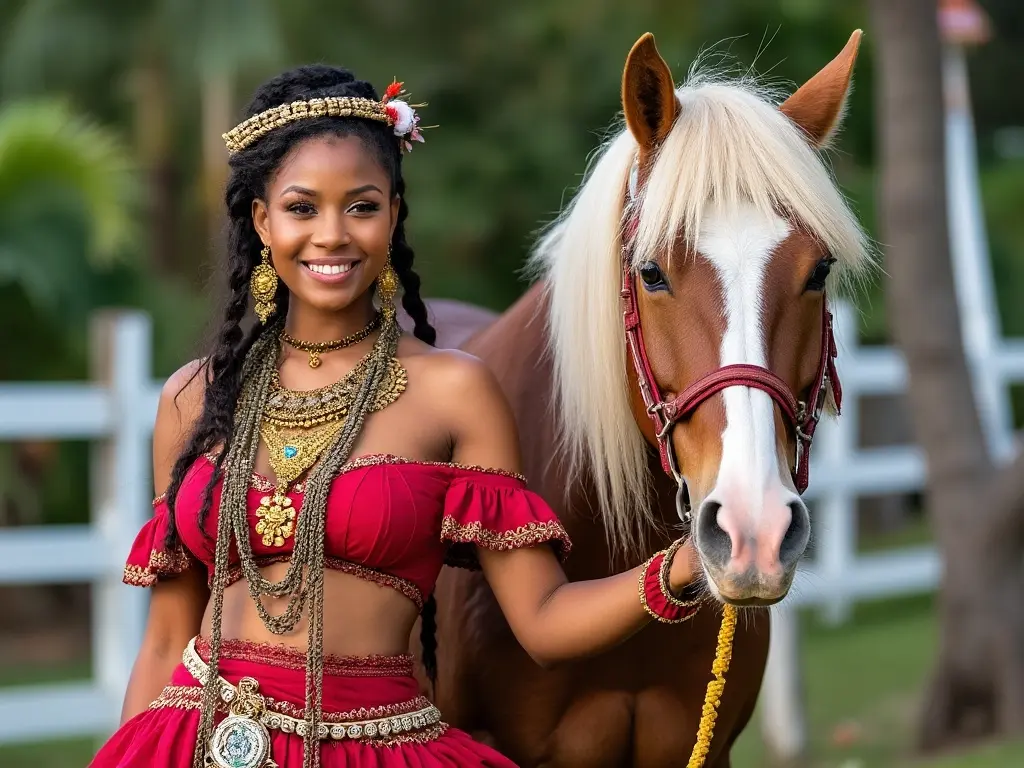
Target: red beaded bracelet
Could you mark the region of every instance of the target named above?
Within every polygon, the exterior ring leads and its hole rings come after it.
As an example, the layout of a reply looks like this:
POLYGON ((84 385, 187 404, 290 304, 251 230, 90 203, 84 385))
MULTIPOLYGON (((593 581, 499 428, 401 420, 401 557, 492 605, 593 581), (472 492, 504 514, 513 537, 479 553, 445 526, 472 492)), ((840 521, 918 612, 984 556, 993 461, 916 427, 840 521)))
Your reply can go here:
POLYGON ((638 581, 638 586, 641 603, 648 614, 661 623, 676 624, 681 623, 693 617, 698 610, 701 602, 699 598, 678 598, 670 590, 668 576, 673 558, 684 543, 684 539, 679 539, 668 548, 657 553, 645 563, 638 581))

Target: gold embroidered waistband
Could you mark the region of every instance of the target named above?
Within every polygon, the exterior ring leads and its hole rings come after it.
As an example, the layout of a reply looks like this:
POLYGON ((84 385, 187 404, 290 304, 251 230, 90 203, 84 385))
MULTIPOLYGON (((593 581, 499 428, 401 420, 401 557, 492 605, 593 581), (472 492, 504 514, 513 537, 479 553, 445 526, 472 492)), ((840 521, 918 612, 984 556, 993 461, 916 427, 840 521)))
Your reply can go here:
MULTIPOLYGON (((323 654, 324 676, 359 677, 411 677, 414 673, 414 661, 411 655, 389 655, 343 656, 331 654, 323 654)), ((220 659, 243 661, 286 669, 304 671, 306 667, 306 655, 305 651, 281 644, 258 642, 233 638, 226 638, 221 641, 220 659)), ((210 640, 202 635, 195 639, 195 648, 204 662, 210 658, 210 640)))
MULTIPOLYGON (((387 737, 444 725, 441 721, 441 712, 424 698, 420 697, 408 703, 370 709, 351 714, 369 716, 356 719, 337 719, 325 713, 324 722, 318 723, 317 738, 338 740, 387 737)), ((244 678, 237 687, 218 675, 217 679, 219 699, 228 707, 238 706, 241 698, 246 697, 258 702, 255 719, 267 728, 305 736, 307 727, 306 719, 271 709, 276 703, 269 701, 258 693, 258 682, 250 678, 244 678)), ((193 698, 198 705, 202 689, 188 686, 168 686, 150 708, 191 706, 193 698)), ((182 661, 188 672, 204 685, 210 673, 209 667, 197 653, 194 638, 183 652, 182 661)))

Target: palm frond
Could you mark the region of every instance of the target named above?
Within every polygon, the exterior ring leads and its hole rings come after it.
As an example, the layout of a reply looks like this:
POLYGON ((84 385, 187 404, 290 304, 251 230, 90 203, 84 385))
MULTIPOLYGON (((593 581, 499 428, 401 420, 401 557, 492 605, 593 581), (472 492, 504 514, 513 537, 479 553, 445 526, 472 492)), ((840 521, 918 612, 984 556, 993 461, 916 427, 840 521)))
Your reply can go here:
MULTIPOLYGON (((130 253, 140 240, 137 212, 141 199, 142 188, 132 166, 129 155, 112 132, 73 112, 64 103, 53 101, 15 102, 0 110, 0 207, 29 195, 56 188, 77 195, 86 217, 87 257, 93 266, 107 266, 130 253)), ((8 240, 9 232, 0 231, 0 240, 8 240)), ((48 203, 44 197, 37 202, 44 210, 48 203)), ((7 218, 7 227, 18 225, 7 218)))

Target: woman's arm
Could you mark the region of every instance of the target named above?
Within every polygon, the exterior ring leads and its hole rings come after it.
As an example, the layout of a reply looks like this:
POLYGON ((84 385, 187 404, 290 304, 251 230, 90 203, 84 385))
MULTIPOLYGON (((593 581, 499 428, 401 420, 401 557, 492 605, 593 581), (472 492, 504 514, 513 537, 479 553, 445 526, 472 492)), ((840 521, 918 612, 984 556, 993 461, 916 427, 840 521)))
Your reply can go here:
MULTIPOLYGON (((544 666, 600 653, 623 642, 652 620, 640 602, 638 584, 642 566, 606 578, 569 583, 558 561, 547 545, 510 551, 492 551, 478 547, 478 556, 487 579, 518 641, 537 663, 544 666)), ((700 567, 691 544, 687 543, 674 557, 670 579, 671 588, 677 593, 699 575, 700 567)))
MULTIPOLYGON (((485 575, 518 641, 541 666, 599 653, 628 639, 652 620, 640 601, 638 585, 642 566, 607 578, 570 583, 553 552, 547 544, 509 551, 493 551, 479 546, 476 551, 485 575)), ((518 436, 512 410, 493 376, 480 362, 466 356, 452 359, 447 386, 448 417, 453 426, 453 458, 457 463, 518 471, 520 466, 518 436)), ((690 541, 675 554, 669 576, 670 587, 677 594, 701 574, 699 559, 690 541)))
MULTIPOLYGON (((122 723, 144 710, 159 694, 168 681, 188 641, 200 631, 202 617, 209 598, 204 569, 193 567, 173 578, 158 581, 152 587, 147 625, 140 650, 133 667, 122 709, 122 723)), ((186 365, 169 378, 162 390, 153 434, 153 460, 154 486, 160 494, 169 486, 173 466, 202 409, 203 376, 191 376, 201 364, 197 361, 186 365)))
POLYGON ((153 586, 146 630, 139 653, 134 664, 122 707, 121 720, 122 724, 147 708, 158 696, 168 682, 175 667, 181 662, 182 652, 190 639, 198 634, 208 597, 205 576, 200 568, 191 568, 179 576, 158 582, 153 586))

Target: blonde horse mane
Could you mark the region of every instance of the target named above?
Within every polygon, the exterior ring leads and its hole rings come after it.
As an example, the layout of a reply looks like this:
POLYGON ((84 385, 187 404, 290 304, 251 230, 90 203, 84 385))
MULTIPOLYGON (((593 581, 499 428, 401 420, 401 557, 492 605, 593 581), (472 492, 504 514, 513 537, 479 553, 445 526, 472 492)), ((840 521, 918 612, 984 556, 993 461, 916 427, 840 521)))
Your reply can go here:
MULTIPOLYGON (((644 546, 646 532, 657 526, 651 496, 648 448, 634 421, 630 405, 620 301, 622 212, 630 171, 639 147, 625 127, 616 130, 595 155, 574 199, 540 237, 528 262, 531 273, 544 280, 548 303, 547 329, 554 365, 554 385, 559 417, 559 449, 567 458, 566 488, 584 472, 590 475, 596 490, 598 507, 612 551, 635 553, 644 546)), ((839 279, 854 279, 870 262, 868 240, 822 159, 797 126, 778 110, 778 95, 751 81, 695 72, 675 91, 682 110, 659 150, 642 193, 635 257, 637 265, 664 250, 681 234, 692 244, 708 205, 752 204, 765 212, 783 211, 817 237, 839 262, 839 279)))

